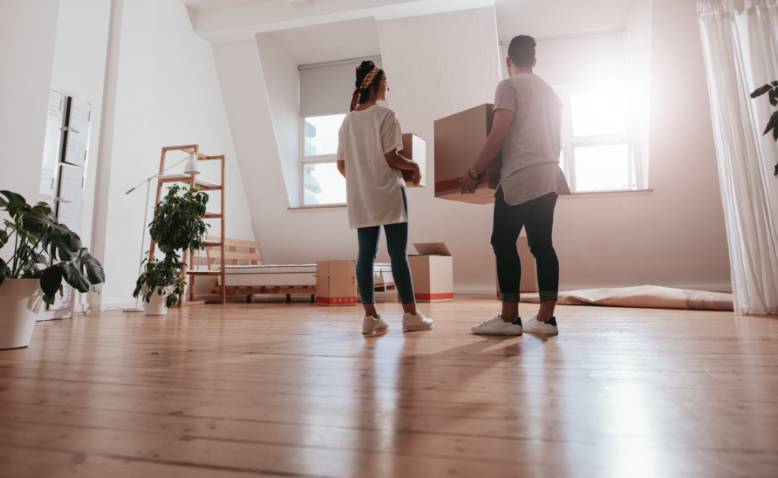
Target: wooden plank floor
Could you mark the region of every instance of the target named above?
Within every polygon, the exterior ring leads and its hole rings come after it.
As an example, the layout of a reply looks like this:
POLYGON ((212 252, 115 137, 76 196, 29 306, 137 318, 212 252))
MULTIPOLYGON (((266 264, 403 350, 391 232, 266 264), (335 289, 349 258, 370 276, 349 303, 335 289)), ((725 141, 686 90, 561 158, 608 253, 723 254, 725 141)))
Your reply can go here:
MULTIPOLYGON (((17 478, 84 477, 116 478, 129 477, 465 477, 550 476, 675 477, 778 476, 778 319, 735 317, 731 314, 585 307, 559 308, 561 336, 545 340, 532 336, 494 340, 468 334, 469 325, 494 313, 494 301, 463 300, 421 307, 437 320, 435 331, 401 334, 395 304, 380 305, 395 330, 377 339, 359 335, 360 317, 358 308, 324 308, 303 304, 264 304, 190 307, 162 319, 115 312, 37 325, 31 348, 0 352, 0 476, 17 478)), ((522 304, 522 315, 529 317, 535 306, 522 304)))

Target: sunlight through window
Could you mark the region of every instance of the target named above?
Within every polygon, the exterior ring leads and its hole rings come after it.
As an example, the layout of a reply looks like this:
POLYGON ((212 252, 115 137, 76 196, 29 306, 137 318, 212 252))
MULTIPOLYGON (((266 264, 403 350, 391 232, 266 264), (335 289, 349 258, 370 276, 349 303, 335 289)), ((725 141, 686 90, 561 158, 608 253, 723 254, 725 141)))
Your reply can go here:
POLYGON ((305 118, 304 125, 305 140, 304 151, 305 156, 311 156, 332 155, 337 154, 338 142, 338 133, 345 116, 344 114, 312 117, 305 118))

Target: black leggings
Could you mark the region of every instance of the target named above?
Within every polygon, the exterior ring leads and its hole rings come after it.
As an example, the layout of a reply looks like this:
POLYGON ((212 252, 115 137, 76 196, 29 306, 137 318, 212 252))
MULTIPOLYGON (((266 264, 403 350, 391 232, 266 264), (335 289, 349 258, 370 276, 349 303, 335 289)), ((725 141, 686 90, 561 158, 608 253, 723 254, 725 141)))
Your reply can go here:
POLYGON ((541 301, 558 300, 559 262, 552 243, 553 220, 557 194, 551 193, 515 206, 510 206, 505 201, 501 188, 496 194, 494 211, 493 230, 491 241, 496 257, 497 271, 502 301, 518 303, 520 286, 521 266, 516 244, 522 228, 525 227, 531 252, 535 256, 541 301))

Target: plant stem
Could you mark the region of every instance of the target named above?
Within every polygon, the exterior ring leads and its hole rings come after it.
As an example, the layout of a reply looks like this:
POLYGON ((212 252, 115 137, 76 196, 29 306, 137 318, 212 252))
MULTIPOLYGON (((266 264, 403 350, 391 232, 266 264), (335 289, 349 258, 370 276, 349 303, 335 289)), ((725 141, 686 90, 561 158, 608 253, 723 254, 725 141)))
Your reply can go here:
POLYGON ((16 271, 18 255, 18 242, 19 238, 18 229, 16 229, 14 243, 13 262, 11 278, 17 278, 17 271, 16 271))

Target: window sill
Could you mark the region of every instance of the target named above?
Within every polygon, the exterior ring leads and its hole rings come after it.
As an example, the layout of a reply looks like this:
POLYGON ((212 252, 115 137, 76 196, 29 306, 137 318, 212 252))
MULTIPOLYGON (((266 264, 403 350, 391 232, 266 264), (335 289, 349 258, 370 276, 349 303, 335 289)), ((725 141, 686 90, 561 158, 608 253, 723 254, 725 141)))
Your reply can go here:
POLYGON ((647 188, 649 189, 622 190, 606 191, 578 192, 574 192, 569 195, 562 195, 558 198, 563 199, 567 197, 573 198, 576 197, 605 197, 619 195, 617 196, 630 195, 644 195, 655 192, 653 189, 647 188))
MULTIPOLYGON (((632 195, 646 195, 654 192, 654 190, 649 188, 647 189, 624 190, 604 191, 582 192, 574 192, 568 195, 560 195, 560 199, 581 197, 586 198, 590 197, 594 198, 601 197, 632 195)), ((292 211, 307 211, 316 210, 339 209, 346 208, 347 204, 343 203, 341 204, 313 205, 305 206, 288 207, 287 210, 292 211)))
POLYGON ((331 209, 335 209, 346 208, 346 203, 341 204, 337 204, 315 205, 290 207, 288 207, 288 211, 297 211, 314 210, 331 209))

